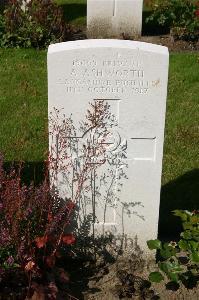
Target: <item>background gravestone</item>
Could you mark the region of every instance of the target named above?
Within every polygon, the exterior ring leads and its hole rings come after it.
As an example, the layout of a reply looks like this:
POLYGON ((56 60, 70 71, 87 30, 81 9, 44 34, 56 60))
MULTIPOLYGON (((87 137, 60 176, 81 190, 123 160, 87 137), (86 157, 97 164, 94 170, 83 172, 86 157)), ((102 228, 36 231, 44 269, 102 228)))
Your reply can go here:
POLYGON ((87 34, 89 38, 126 38, 130 39, 141 35, 142 25, 142 18, 143 0, 87 0, 87 34))
MULTIPOLYGON (((130 239, 138 235, 138 244, 146 249, 146 241, 157 237, 161 180, 164 133, 169 56, 167 47, 138 42, 114 40, 85 40, 51 45, 48 51, 48 89, 49 117, 54 108, 61 109, 66 116, 72 116, 73 124, 77 129, 80 121, 84 120, 90 102, 100 101, 108 104, 111 112, 114 116, 114 126, 110 125, 110 135, 105 143, 110 154, 108 163, 103 164, 97 177, 94 189, 86 195, 81 195, 81 201, 88 204, 84 211, 95 213, 96 217, 95 228, 97 232, 111 232, 116 236, 126 235, 130 239), (89 211, 89 199, 96 197, 95 212, 92 207, 89 211)), ((62 197, 74 199, 69 187, 70 175, 59 167, 55 184, 62 197)), ((71 133, 71 141, 78 140, 80 144, 88 138, 89 130, 82 132, 78 131, 75 137, 71 133)), ((55 148, 59 150, 59 139, 52 134, 50 141, 50 148, 55 143, 55 148)))

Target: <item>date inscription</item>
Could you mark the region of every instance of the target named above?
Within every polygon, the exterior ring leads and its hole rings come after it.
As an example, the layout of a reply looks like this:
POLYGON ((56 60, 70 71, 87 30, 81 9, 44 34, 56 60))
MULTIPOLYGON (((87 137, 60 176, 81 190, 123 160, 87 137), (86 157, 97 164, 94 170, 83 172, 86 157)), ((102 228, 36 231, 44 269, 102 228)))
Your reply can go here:
POLYGON ((90 93, 109 94, 122 94, 126 92, 129 92, 133 94, 141 95, 148 94, 151 89, 157 87, 158 80, 152 80, 146 79, 146 73, 143 67, 141 62, 137 60, 128 59, 108 60, 97 61, 96 59, 76 59, 72 61, 70 71, 66 75, 59 79, 58 77, 57 84, 64 85, 66 93, 79 93, 86 92, 90 93))

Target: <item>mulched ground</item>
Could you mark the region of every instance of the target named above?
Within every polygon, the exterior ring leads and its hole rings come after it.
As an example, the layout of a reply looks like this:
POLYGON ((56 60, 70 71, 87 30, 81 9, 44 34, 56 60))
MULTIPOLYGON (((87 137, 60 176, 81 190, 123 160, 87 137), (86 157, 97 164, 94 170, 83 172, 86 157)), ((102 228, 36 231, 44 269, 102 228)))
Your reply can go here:
POLYGON ((121 299, 126 300, 130 299, 139 300, 156 300, 160 299, 171 300, 199 300, 199 283, 188 287, 182 285, 178 286, 174 284, 169 284, 165 281, 158 284, 151 284, 148 280, 148 274, 155 269, 154 262, 150 261, 149 263, 145 262, 141 256, 138 256, 133 253, 126 256, 119 256, 115 262, 108 262, 99 256, 96 263, 92 261, 83 261, 79 260, 65 263, 65 268, 69 269, 70 279, 69 284, 57 285, 58 291, 56 289, 56 298, 52 297, 52 293, 48 295, 46 288, 48 282, 42 282, 38 284, 35 292, 28 298, 26 298, 27 292, 27 283, 25 278, 21 272, 9 274, 7 281, 1 282, 0 287, 0 300, 7 300, 59 300, 117 300, 121 299))
MULTIPOLYGON (((169 34, 165 34, 163 35, 158 35, 154 36, 144 35, 137 39, 138 40, 142 42, 153 43, 151 44, 156 44, 168 47, 169 51, 171 52, 198 51, 199 51, 199 41, 194 41, 196 42, 181 40, 176 40, 169 34)), ((87 31, 78 31, 74 34, 73 39, 74 40, 80 40, 87 39, 86 32, 87 31)))
POLYGON ((144 36, 139 39, 140 41, 145 42, 156 44, 168 47, 169 51, 174 52, 193 51, 199 51, 199 41, 195 42, 186 41, 180 40, 175 40, 169 35, 163 35, 161 36, 144 36))
POLYGON ((131 257, 126 258, 120 258, 119 261, 103 268, 92 277, 88 280, 88 290, 84 292, 84 297, 81 299, 88 300, 117 300, 121 299, 125 300, 129 299, 140 300, 155 300, 159 299, 172 300, 199 300, 199 285, 193 286, 187 288, 182 285, 178 286, 174 284, 167 284, 167 281, 157 284, 151 284, 148 280, 148 276, 150 271, 154 270, 155 266, 150 266, 145 265, 145 268, 140 260, 139 263, 139 258, 135 259, 131 259, 131 257), (137 269, 134 268, 135 264, 135 260, 138 264, 137 269))

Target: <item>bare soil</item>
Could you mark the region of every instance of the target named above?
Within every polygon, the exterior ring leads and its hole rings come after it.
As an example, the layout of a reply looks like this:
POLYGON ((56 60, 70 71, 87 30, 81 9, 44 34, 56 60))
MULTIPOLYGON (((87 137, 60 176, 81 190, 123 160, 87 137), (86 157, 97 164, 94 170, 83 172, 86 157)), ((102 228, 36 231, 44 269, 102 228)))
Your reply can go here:
POLYGON ((179 285, 173 283, 169 283, 165 280, 164 282, 157 284, 151 284, 148 280, 148 276, 150 272, 155 270, 155 262, 150 261, 148 265, 142 258, 134 256, 129 257, 122 257, 118 259, 118 261, 113 264, 108 264, 101 266, 95 274, 88 279, 87 290, 83 294, 81 299, 88 300, 117 300, 121 299, 128 300, 126 299, 142 300, 149 299, 154 300, 158 299, 181 300, 195 300, 199 299, 199 285, 196 283, 190 283, 189 286, 179 285))
MULTIPOLYGON (((161 45, 164 46, 168 47, 168 48, 170 52, 199 51, 199 41, 194 41, 178 40, 174 39, 170 34, 165 34, 161 35, 153 35, 155 36, 149 35, 144 35, 134 40, 140 40, 138 41, 144 42, 161 45)), ((78 40, 87 39, 86 32, 87 31, 78 31, 74 34, 73 39, 74 40, 78 40)), ((124 38, 127 39, 128 39, 128 37, 124 38)))
POLYGON ((143 42, 146 42, 160 45, 168 47, 169 51, 174 52, 193 51, 198 51, 199 49, 199 41, 192 42, 190 41, 180 40, 176 40, 171 36, 168 34, 169 35, 151 36, 142 36, 139 40, 143 42))
POLYGON ((49 300, 105 300, 117 300, 121 299, 126 300, 130 299, 139 300, 155 300, 159 299, 172 300, 199 300, 199 283, 195 282, 190 283, 186 286, 169 283, 165 280, 164 282, 157 284, 151 284, 148 280, 148 276, 151 271, 155 271, 155 264, 154 260, 146 261, 141 256, 137 256, 137 254, 132 253, 131 255, 125 256, 119 256, 115 262, 108 261, 99 256, 96 263, 93 261, 83 261, 79 260, 71 262, 65 262, 64 264, 66 269, 70 269, 70 282, 67 284, 57 284, 56 296, 52 298, 52 293, 49 294, 45 292, 47 285, 48 277, 46 282, 41 282, 37 284, 37 288, 30 298, 27 298, 27 283, 24 275, 20 272, 10 274, 7 282, 1 282, 0 293, 0 299, 3 300, 49 300))

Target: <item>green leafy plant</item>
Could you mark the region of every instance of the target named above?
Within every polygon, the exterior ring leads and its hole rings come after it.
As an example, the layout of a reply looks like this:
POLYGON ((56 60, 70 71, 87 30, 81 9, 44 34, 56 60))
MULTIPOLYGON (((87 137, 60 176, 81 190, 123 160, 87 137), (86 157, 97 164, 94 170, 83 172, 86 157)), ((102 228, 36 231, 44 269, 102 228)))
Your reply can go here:
POLYGON ((146 22, 151 22, 156 21, 159 25, 169 27, 172 36, 177 39, 198 40, 199 34, 199 2, 192 0, 155 0, 152 4, 152 14, 147 18, 146 22))
POLYGON ((1 47, 21 47, 28 48, 32 47, 37 48, 43 48, 47 47, 50 43, 59 42, 65 41, 70 39, 72 35, 73 31, 71 27, 64 22, 64 18, 62 8, 57 5, 51 0, 44 1, 40 0, 33 0, 26 2, 24 6, 22 6, 23 2, 22 0, 9 0, 5 10, 4 11, 4 15, 5 31, 1 39, 1 47))
POLYGON ((161 258, 158 264, 158 271, 152 272, 149 276, 149 280, 153 282, 161 282, 166 276, 169 280, 177 283, 181 281, 183 283, 193 279, 193 278, 197 279, 199 275, 199 211, 195 211, 191 212, 184 210, 175 210, 174 215, 181 218, 183 230, 181 234, 181 239, 177 242, 164 243, 159 240, 149 240, 147 243, 149 250, 158 250, 161 258))

